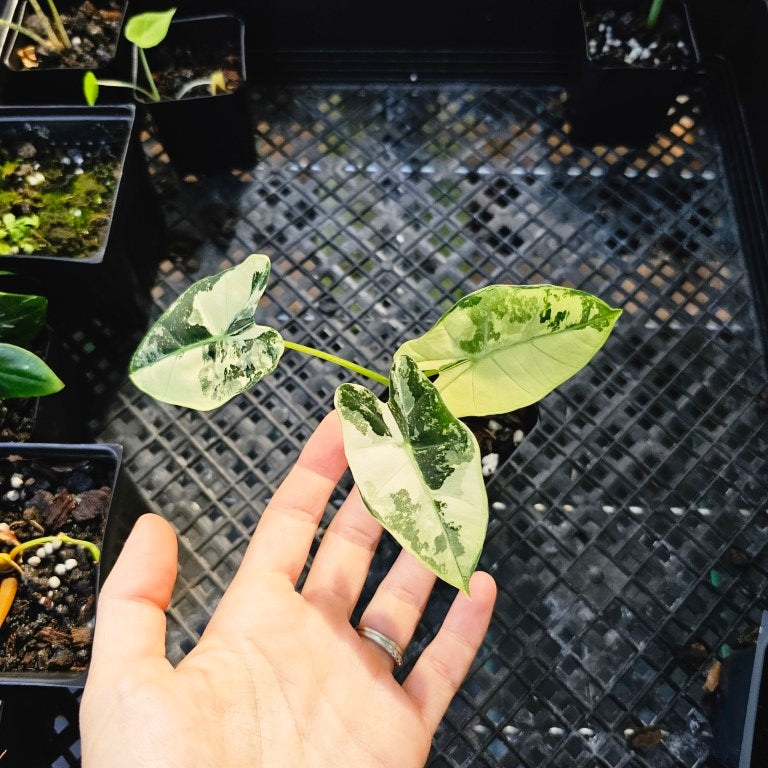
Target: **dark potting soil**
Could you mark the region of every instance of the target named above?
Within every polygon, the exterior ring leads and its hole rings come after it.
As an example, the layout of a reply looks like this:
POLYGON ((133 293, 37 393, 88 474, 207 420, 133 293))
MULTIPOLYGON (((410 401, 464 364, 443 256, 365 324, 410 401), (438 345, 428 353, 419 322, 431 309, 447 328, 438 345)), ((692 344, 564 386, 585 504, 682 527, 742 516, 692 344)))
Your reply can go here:
MULTIPOLYGON (((75 2, 61 2, 57 3, 63 26, 69 36, 72 47, 54 51, 43 47, 23 35, 19 35, 9 60, 12 69, 48 69, 52 68, 97 69, 108 65, 115 55, 123 17, 123 4, 114 0, 79 0, 75 2)), ((46 39, 45 26, 29 5, 23 24, 46 39)))
MULTIPOLYGON (((64 544, 26 550, 17 559, 24 573, 11 609, 0 631, 0 670, 32 672, 51 671, 77 672, 84 670, 89 661, 97 583, 97 567, 88 551, 80 547, 64 544)), ((50 460, 6 456, 0 459, 0 528, 10 530, 21 542, 62 532, 74 538, 100 543, 110 502, 111 469, 108 461, 95 459, 57 464, 50 460)), ((0 540, 2 551, 9 551, 12 545, 0 540)))
POLYGON ((106 121, 100 123, 47 121, 14 121, 0 123, 0 255, 50 255, 71 258, 86 258, 98 252, 106 237, 127 134, 126 124, 106 121))
MULTIPOLYGON (((217 56, 201 56, 199 51, 176 48, 172 54, 172 58, 159 57, 161 62, 165 60, 159 67, 152 62, 151 66, 156 86, 163 100, 175 100, 182 89, 194 81, 200 81, 198 85, 184 93, 182 98, 191 98, 212 95, 209 85, 212 73, 220 71, 222 75, 226 94, 235 90, 242 84, 241 65, 239 56, 232 52, 217 56)), ((223 94, 219 89, 216 94, 223 94)))
POLYGON ((491 478, 497 469, 503 465, 525 438, 527 434, 535 425, 537 417, 535 406, 529 407, 503 414, 478 417, 465 417, 461 419, 469 428, 477 439, 480 450, 484 478, 491 478))
POLYGON ((28 440, 34 428, 37 400, 32 398, 6 400, 0 404, 0 442, 23 442, 28 440))
POLYGON ((652 30, 647 27, 647 15, 649 4, 641 4, 632 9, 612 8, 596 8, 590 3, 585 3, 588 54, 590 59, 611 66, 629 66, 639 68, 677 69, 689 67, 696 59, 685 19, 667 2, 656 25, 652 30))

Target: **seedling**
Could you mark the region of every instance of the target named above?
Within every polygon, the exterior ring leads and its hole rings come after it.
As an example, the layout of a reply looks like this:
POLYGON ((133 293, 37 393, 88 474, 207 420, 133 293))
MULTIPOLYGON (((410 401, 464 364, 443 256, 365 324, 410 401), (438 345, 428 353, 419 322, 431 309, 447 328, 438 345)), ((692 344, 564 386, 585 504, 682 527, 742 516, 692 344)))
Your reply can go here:
POLYGON ((39 249, 41 238, 37 231, 41 222, 37 215, 21 216, 16 217, 13 213, 5 212, 0 219, 0 255, 14 255, 20 252, 30 254, 39 249))
POLYGON ((50 20, 43 11, 38 0, 29 0, 30 5, 43 28, 44 36, 25 26, 15 23, 0 17, 0 25, 5 26, 24 35, 43 48, 50 51, 60 51, 66 48, 71 48, 72 44, 53 0, 47 0, 51 16, 50 20))
POLYGON ((6 532, 0 532, 4 534, 0 539, 7 543, 15 544, 9 552, 0 553, 0 574, 8 574, 0 582, 0 626, 2 626, 13 603, 17 590, 19 577, 24 579, 25 575, 17 560, 22 553, 26 550, 43 546, 47 543, 57 541, 86 549, 90 553, 94 563, 98 563, 100 556, 100 550, 96 545, 89 541, 73 538, 63 533, 53 536, 45 536, 25 541, 20 543, 13 534, 6 532), (18 572, 19 576, 13 573, 14 570, 18 572))
POLYGON ((605 342, 621 312, 588 293, 562 287, 491 285, 462 298, 421 337, 404 342, 395 352, 388 377, 330 353, 284 339, 275 328, 254 324, 254 314, 268 281, 271 261, 265 255, 251 255, 240 265, 200 280, 185 291, 149 330, 132 357, 129 373, 134 385, 161 401, 202 410, 213 409, 249 388, 276 368, 286 349, 312 355, 337 364, 388 388, 388 402, 358 384, 341 384, 333 400, 341 422, 347 459, 366 507, 401 544, 443 580, 465 591, 479 558, 487 527, 488 507, 477 441, 459 417, 506 413, 533 404, 581 369, 605 342))
POLYGON ((100 86, 126 88, 131 89, 154 102, 160 102, 160 95, 158 91, 144 51, 158 45, 165 39, 176 8, 171 8, 165 11, 157 12, 148 12, 131 17, 125 24, 124 35, 136 48, 139 60, 147 83, 147 87, 142 87, 134 83, 119 80, 103 79, 98 79, 92 71, 85 72, 83 82, 83 89, 85 98, 88 104, 93 106, 98 98, 100 86))
MULTIPOLYGON (((87 103, 92 106, 96 103, 101 86, 127 88, 153 102, 159 102, 161 97, 158 91, 144 51, 158 45, 165 39, 176 8, 161 12, 148 12, 132 17, 126 24, 124 32, 125 37, 136 46, 138 56, 146 81, 146 87, 131 82, 107 79, 100 79, 91 71, 86 72, 83 79, 83 91, 87 103)), ((217 70, 205 77, 193 79, 181 86, 175 95, 175 99, 181 99, 196 87, 206 86, 212 95, 227 91, 227 85, 223 71, 217 70)))

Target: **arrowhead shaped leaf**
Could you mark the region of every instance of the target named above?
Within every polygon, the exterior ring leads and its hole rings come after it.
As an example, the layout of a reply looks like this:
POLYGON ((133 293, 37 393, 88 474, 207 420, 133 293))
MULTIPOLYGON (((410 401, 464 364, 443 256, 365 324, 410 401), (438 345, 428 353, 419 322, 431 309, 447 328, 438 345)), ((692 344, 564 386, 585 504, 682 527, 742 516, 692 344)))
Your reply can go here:
POLYGON ((129 41, 140 48, 146 49, 156 46, 165 38, 176 8, 171 8, 165 11, 155 12, 146 12, 132 17, 125 23, 124 35, 129 41))
POLYGON ((254 254, 237 266, 200 280, 187 289, 166 311, 149 330, 134 353, 129 368, 129 375, 136 386, 161 401, 202 410, 210 410, 248 389, 277 366, 284 349, 283 339, 274 328, 254 324, 253 316, 268 281, 271 264, 267 256, 254 254))
POLYGON ((395 354, 412 356, 422 371, 438 374, 435 384, 446 404, 455 416, 488 415, 508 412, 536 402, 580 370, 604 344, 621 312, 588 293, 555 286, 527 286, 493 285, 463 297, 423 336, 403 344, 395 354))
POLYGON ((346 456, 364 502, 371 512, 405 549, 415 556, 440 578, 465 591, 477 564, 487 529, 488 510, 478 445, 470 430, 452 415, 432 384, 409 357, 403 355, 394 362, 390 376, 390 401, 385 405, 363 386, 345 384, 336 389, 335 404, 342 423, 346 456))
POLYGON ((47 299, 42 296, 6 293, 0 292, 0 341, 24 344, 29 342, 38 334, 44 323, 47 310, 47 299))
POLYGON ((65 386, 49 367, 36 355, 20 347, 5 343, 0 343, 0 399, 15 398, 37 397, 52 394, 61 390, 65 386))

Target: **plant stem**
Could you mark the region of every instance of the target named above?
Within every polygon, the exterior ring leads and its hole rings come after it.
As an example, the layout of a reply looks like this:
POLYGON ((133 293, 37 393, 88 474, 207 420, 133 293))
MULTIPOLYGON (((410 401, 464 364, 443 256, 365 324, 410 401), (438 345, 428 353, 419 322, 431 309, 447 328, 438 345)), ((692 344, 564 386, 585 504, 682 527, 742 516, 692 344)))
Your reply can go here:
POLYGON ((72 44, 68 35, 65 29, 58 11, 53 1, 54 0, 47 0, 59 39, 65 48, 71 48, 72 44))
POLYGON ((152 100, 156 102, 160 101, 160 95, 155 84, 146 56, 142 48, 138 48, 138 55, 141 61, 142 66, 150 88, 152 100))
POLYGON ((117 80, 103 79, 97 79, 97 83, 101 86, 116 87, 128 88, 139 92, 151 100, 154 100, 154 95, 145 89, 132 83, 117 80))
POLYGON ((652 30, 657 24, 663 6, 664 0, 653 0, 647 19, 647 27, 652 30))
POLYGON ((49 50, 55 50, 55 47, 50 44, 50 42, 38 35, 38 34, 27 28, 0 18, 0 25, 5 26, 26 36, 42 47, 49 50))
POLYGON ((376 372, 332 354, 310 347, 285 340, 284 344, 286 348, 314 356, 339 365, 373 380, 389 388, 389 379, 376 372))
POLYGON ((29 0, 29 3, 35 14, 40 20, 45 29, 45 32, 49 42, 49 47, 55 50, 62 48, 62 42, 58 39, 48 18, 42 9, 37 0, 29 0))

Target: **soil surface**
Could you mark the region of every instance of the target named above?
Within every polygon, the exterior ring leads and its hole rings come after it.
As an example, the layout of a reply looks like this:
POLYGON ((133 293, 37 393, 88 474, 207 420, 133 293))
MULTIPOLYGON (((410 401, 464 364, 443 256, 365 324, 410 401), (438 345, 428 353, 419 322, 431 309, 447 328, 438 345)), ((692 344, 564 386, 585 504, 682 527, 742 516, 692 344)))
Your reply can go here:
POLYGON ((461 420, 470 428, 478 442, 482 461, 483 475, 490 479, 499 467, 503 465, 537 423, 538 413, 535 405, 504 414, 480 417, 465 417, 461 420))
MULTIPOLYGON (((18 36, 9 63, 12 69, 48 69, 52 68, 97 69, 108 65, 114 57, 123 20, 124 4, 115 0, 78 1, 57 3, 63 26, 70 39, 71 47, 56 51, 41 46, 23 35, 18 36)), ((47 38, 44 24, 29 7, 22 25, 47 38)), ((42 7, 47 10, 47 5, 43 2, 42 7)))
POLYGON ((41 120, 33 122, 14 121, 0 125, 0 255, 49 255, 78 258, 94 255, 102 246, 108 230, 112 205, 120 172, 123 148, 127 138, 127 124, 115 122, 70 122, 41 120))
POLYGON ((650 2, 628 9, 617 7, 601 8, 592 3, 585 3, 587 44, 590 59, 609 65, 642 68, 678 69, 689 67, 696 60, 684 15, 672 3, 666 2, 656 27, 649 29, 647 25, 647 15, 650 2))
MULTIPOLYGON (((0 670, 31 672, 54 671, 77 672, 85 669, 89 661, 97 583, 97 567, 88 551, 73 545, 56 543, 52 546, 26 549, 17 559, 24 573, 19 579, 18 591, 9 613, 0 631, 0 670)), ((62 532, 74 538, 100 543, 110 502, 111 469, 104 458, 57 464, 49 459, 30 459, 17 456, 0 457, 0 529, 12 532, 20 542, 62 532)), ((0 550, 8 552, 12 545, 0 540, 0 550)))
POLYGON ((35 417, 37 405, 37 399, 23 398, 25 399, 10 399, 0 403, 0 442, 23 442, 29 439, 35 426, 35 417))
POLYGON ((150 58, 150 64, 156 86, 163 100, 177 100, 180 90, 193 81, 201 81, 199 85, 184 93, 183 98, 192 98, 211 95, 210 84, 211 75, 215 72, 222 72, 225 91, 217 90, 216 95, 233 92, 242 82, 242 69, 239 57, 231 51, 216 55, 201 55, 200 51, 176 48, 172 53, 166 51, 160 56, 157 64, 150 58))

